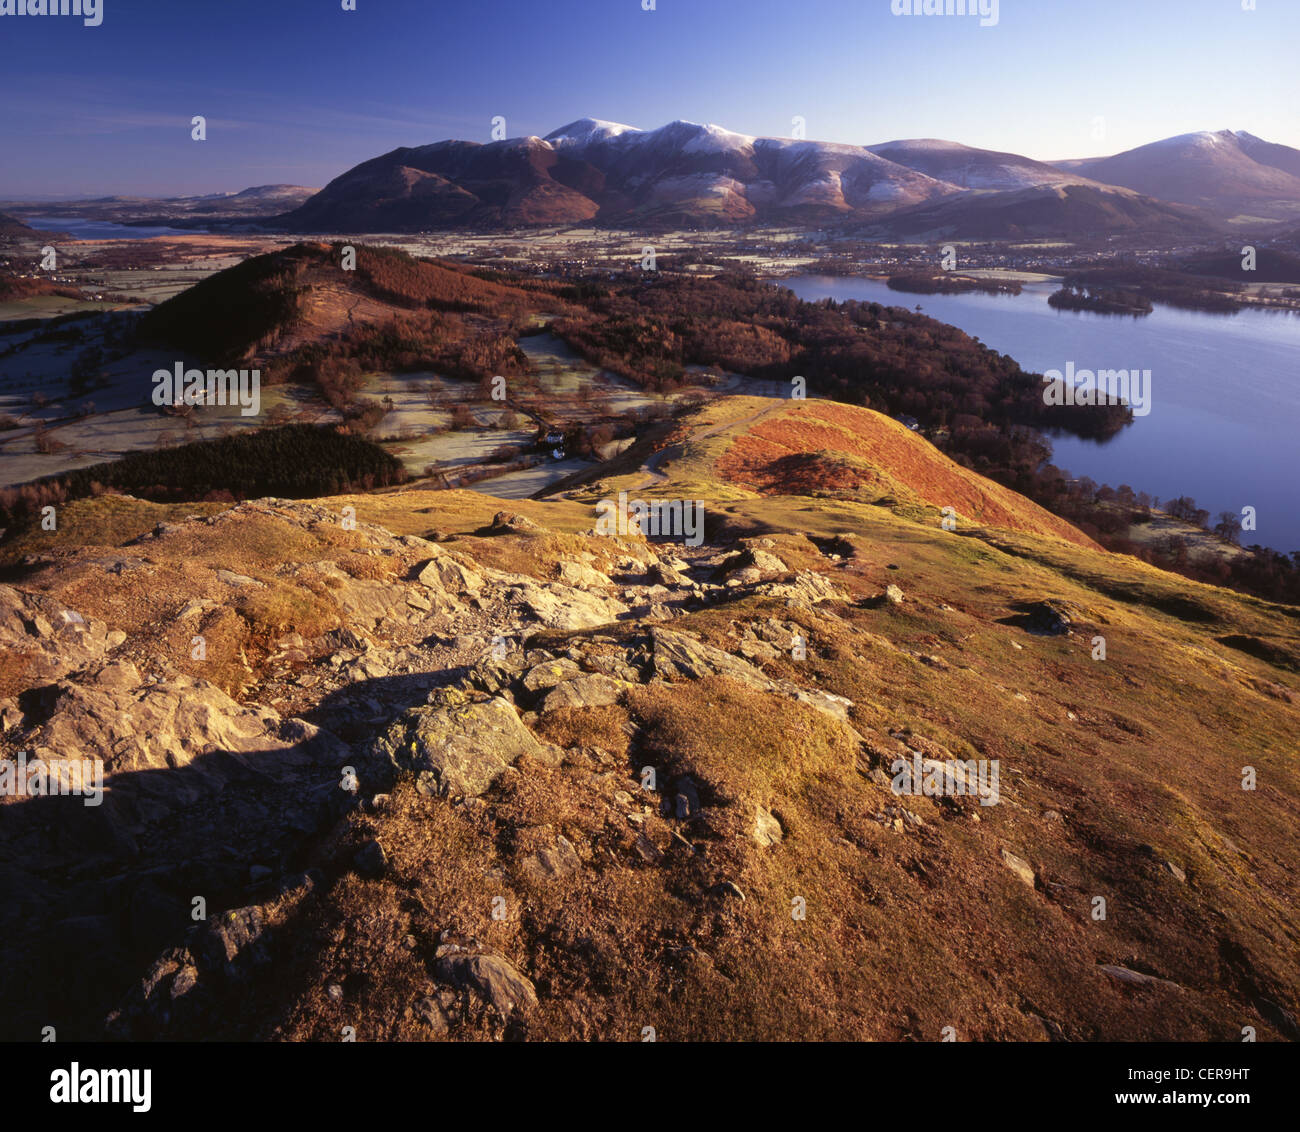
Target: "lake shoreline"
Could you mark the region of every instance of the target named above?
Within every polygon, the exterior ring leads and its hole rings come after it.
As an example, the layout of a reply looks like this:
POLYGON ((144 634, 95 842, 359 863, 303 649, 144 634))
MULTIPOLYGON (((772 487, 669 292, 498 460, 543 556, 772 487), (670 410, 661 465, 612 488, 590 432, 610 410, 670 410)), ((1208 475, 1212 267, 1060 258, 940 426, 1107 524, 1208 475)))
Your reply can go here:
POLYGON ((1291 376, 1300 342, 1300 320, 1269 318, 1270 312, 1248 309, 1227 316, 1156 304, 1151 315, 1136 319, 1052 309, 1047 302, 1057 276, 1025 282, 1020 295, 977 293, 923 295, 907 302, 880 277, 803 274, 770 280, 808 301, 852 299, 920 312, 964 331, 991 349, 1015 359, 1026 372, 1039 374, 1072 361, 1080 368, 1153 370, 1154 411, 1103 442, 1067 435, 1048 435, 1053 448, 1052 463, 1073 475, 1116 487, 1124 483, 1163 499, 1190 495, 1213 514, 1255 507, 1261 529, 1243 535, 1243 543, 1264 545, 1286 553, 1300 550, 1300 523, 1287 488, 1293 476, 1293 429, 1300 420, 1300 392, 1291 376))

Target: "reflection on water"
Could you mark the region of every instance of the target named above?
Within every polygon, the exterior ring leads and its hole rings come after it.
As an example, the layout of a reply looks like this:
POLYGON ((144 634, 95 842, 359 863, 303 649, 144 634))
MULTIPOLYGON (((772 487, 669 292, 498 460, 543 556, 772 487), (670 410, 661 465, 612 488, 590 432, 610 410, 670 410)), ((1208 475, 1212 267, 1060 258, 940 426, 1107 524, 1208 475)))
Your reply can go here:
POLYGON ((855 299, 914 309, 960 328, 1032 372, 1066 368, 1151 369, 1151 411, 1104 444, 1060 434, 1052 438, 1054 462, 1072 473, 1117 486, 1124 483, 1165 499, 1188 494, 1213 514, 1252 505, 1258 513, 1258 531, 1242 539, 1288 551, 1300 550, 1300 511, 1294 493, 1296 436, 1300 416, 1300 315, 1246 309, 1232 316, 1156 306, 1152 314, 1139 320, 1052 309, 1046 302, 1056 283, 1028 284, 1019 296, 976 294, 914 296, 892 291, 881 281, 848 277, 804 276, 780 281, 803 299, 855 299))
POLYGON ((164 226, 131 226, 114 222, 73 217, 48 216, 27 218, 24 223, 37 230, 67 233, 72 239, 85 240, 120 238, 137 239, 164 235, 207 234, 204 228, 180 229, 164 226))

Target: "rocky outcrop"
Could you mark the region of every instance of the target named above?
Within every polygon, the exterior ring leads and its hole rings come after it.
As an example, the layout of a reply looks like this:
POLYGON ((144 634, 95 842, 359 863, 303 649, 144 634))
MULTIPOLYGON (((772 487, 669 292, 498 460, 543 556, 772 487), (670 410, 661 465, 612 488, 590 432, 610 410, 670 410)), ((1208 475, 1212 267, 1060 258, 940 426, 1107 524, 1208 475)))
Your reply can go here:
POLYGON ((519 972, 517 968, 501 956, 488 954, 474 955, 451 953, 438 959, 434 970, 441 980, 453 986, 472 989, 489 1001, 505 1017, 532 1012, 538 1004, 535 988, 532 982, 519 972))
POLYGON ((609 577, 585 562, 567 560, 560 563, 557 571, 558 579, 566 585, 588 589, 605 589, 613 584, 609 577))
POLYGON ((377 752, 390 760, 397 769, 416 773, 418 782, 431 794, 477 796, 485 792, 496 778, 522 755, 543 754, 543 748, 521 721, 514 707, 502 697, 448 708, 415 708, 403 714, 376 743, 377 752))
POLYGON ((846 595, 823 575, 812 571, 798 571, 791 580, 763 582, 754 587, 753 592, 759 596, 783 599, 790 607, 808 607, 824 602, 846 600, 846 595))
MULTIPOLYGON (((106 600, 83 607, 109 617, 169 569, 174 600, 155 636, 138 620, 128 635, 63 607, 100 593, 62 588, 57 554, 23 591, 0 586, 0 660, 27 665, 18 692, 0 700, 0 750, 102 759, 110 787, 97 810, 68 799, 0 800, 0 970, 58 969, 62 980, 8 979, 0 987, 0 1020, 19 1037, 56 1018, 61 1036, 131 1038, 335 1039, 350 1025, 362 1040, 635 1036, 644 1026, 698 1034, 933 1037, 951 1002, 993 1002, 990 1036, 1180 1033, 1239 1019, 1285 1034, 1294 994, 1272 942, 1285 937, 1274 918, 1267 937, 1239 916, 1226 937, 1205 945, 1191 925, 1247 866, 1285 896, 1286 875, 1264 840, 1230 842, 1202 812, 1199 840, 1144 830, 1158 780, 1104 786, 1105 812, 1088 797, 1090 767, 1129 765, 1139 739, 1170 758, 1152 701, 1124 706, 1125 687, 1142 687, 1141 666, 1091 666, 1081 627, 1104 618, 1101 602, 1016 604, 990 567, 974 585, 940 572, 941 559, 890 549, 906 566, 902 604, 883 555, 864 553, 817 571, 793 568, 818 559, 792 534, 693 549, 548 532, 516 517, 424 518, 459 530, 440 541, 339 524, 337 507, 259 500, 207 517, 165 523, 135 541, 140 554, 89 557, 106 600), (920 932, 943 964, 941 989, 911 982, 905 1011, 876 1014, 843 973, 881 962, 897 978, 920 932), (1076 930, 1100 867, 1125 909, 1152 909, 1138 936, 1117 916, 1101 935, 1076 930), (1189 979, 1161 935, 1232 968, 1240 993, 1189 979), (1005 951, 1007 926, 1032 915, 1034 946, 1017 950, 1006 997, 981 974, 1005 951), (227 661, 248 678, 231 693, 183 666, 190 637, 207 634, 213 673, 227 661), (957 797, 894 790, 896 760, 960 787, 957 797), (997 806, 981 805, 964 757, 1003 759, 997 806), (217 551, 257 542, 310 548, 287 561, 217 551), (1133 1015, 1147 1000, 1187 1002, 1187 1016, 1133 1015), (784 924, 771 949, 752 947, 761 925, 784 924), (785 1000, 766 1003, 773 972, 791 983, 785 1000), (1087 994, 1050 1000, 1059 974, 1087 994), (1177 994, 1149 973, 1164 968, 1180 980, 1177 994), (629 993, 625 971, 644 968, 648 980, 629 993)), ((1197 694, 1222 709, 1248 693, 1276 745, 1276 707, 1211 645, 1193 651, 1197 694)), ((1143 623, 1149 643, 1160 638, 1134 601, 1118 637, 1143 623)))
POLYGON ((201 1024, 204 1016, 248 995, 251 981, 272 964, 271 944, 275 932, 321 885, 323 878, 313 870, 287 878, 270 898, 261 903, 231 908, 190 926, 181 945, 165 949, 105 1021, 107 1035, 122 1040, 154 1040, 165 1036, 176 1023, 201 1024))
POLYGON ((650 632, 653 643, 653 672, 661 678, 671 680, 698 680, 711 675, 725 676, 755 689, 784 695, 815 708, 846 724, 851 703, 848 699, 817 689, 806 689, 787 681, 772 679, 746 661, 684 634, 654 627, 650 632))
POLYGON ((581 708, 609 705, 617 702, 628 684, 600 674, 581 674, 571 679, 558 683, 542 700, 539 711, 544 714, 562 707, 581 708))
POLYGON ((263 766, 274 765, 280 775, 314 759, 307 754, 307 744, 320 736, 320 729, 302 720, 284 720, 271 708, 239 704, 210 682, 179 674, 165 680, 145 681, 133 663, 125 660, 104 665, 78 681, 63 680, 55 687, 48 717, 29 737, 36 751, 77 752, 83 757, 102 759, 107 774, 186 766, 208 753, 275 755, 273 759, 262 760, 263 766))
POLYGON ((614 598, 555 583, 541 583, 530 580, 523 580, 509 585, 507 589, 508 600, 521 606, 535 620, 550 628, 561 629, 585 629, 606 624, 629 612, 628 606, 614 598))
POLYGON ((85 616, 48 595, 21 592, 7 585, 0 585, 0 651, 6 667, 16 676, 21 669, 23 680, 32 687, 51 682, 105 656, 107 652, 124 641, 127 634, 109 629, 104 622, 85 616))

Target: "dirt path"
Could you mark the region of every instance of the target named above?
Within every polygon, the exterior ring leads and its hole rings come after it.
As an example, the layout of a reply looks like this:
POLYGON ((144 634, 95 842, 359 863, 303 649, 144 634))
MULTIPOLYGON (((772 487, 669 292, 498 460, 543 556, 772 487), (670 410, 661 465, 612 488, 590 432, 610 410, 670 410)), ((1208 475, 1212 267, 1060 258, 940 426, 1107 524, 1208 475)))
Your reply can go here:
MULTIPOLYGON (((642 465, 639 470, 645 477, 625 490, 636 491, 655 484, 668 482, 669 477, 657 469, 667 457, 681 455, 681 445, 671 445, 652 454, 642 465)), ((727 421, 695 433, 693 439, 702 439, 714 436, 728 429, 750 424, 784 406, 785 399, 778 399, 771 404, 746 417, 727 421)))

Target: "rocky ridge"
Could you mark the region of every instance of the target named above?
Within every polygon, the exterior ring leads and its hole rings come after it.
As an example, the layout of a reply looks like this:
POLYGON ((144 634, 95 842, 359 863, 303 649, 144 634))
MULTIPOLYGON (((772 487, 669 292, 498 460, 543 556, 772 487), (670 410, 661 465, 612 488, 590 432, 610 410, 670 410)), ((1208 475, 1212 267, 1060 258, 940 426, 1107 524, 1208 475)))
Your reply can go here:
MULTIPOLYGON (((1062 595, 1006 590, 985 609, 978 582, 951 575, 940 593, 924 558, 906 574, 860 534, 727 534, 696 547, 559 532, 517 513, 429 538, 345 518, 331 503, 258 500, 149 528, 117 545, 31 555, 22 587, 0 585, 0 640, 8 677, 0 707, 4 754, 101 759, 107 788, 101 808, 71 797, 6 800, 0 853, 6 969, 33 955, 62 978, 6 983, 4 1017, 14 1037, 53 1023, 63 1038, 317 1038, 404 1038, 639 1037, 647 1026, 678 1035, 924 1036, 945 1016, 998 1037, 1080 1040, 1106 1034, 1213 1033, 1243 1012, 1278 1036, 1296 1037, 1294 989, 1263 941, 1269 905, 1246 904, 1242 927, 1215 940, 1229 975, 1207 982, 1174 956, 1206 909, 1233 905, 1219 878, 1246 870, 1279 893, 1278 849, 1203 823, 1195 842, 1148 832, 1120 801, 1098 808, 1057 751, 1031 758, 1019 737, 1069 728, 1093 759, 1115 767, 1136 740, 1156 742, 1144 709, 1072 684, 1067 666, 1137 686, 1149 664, 1100 675, 1085 659, 1096 632, 1122 642, 1127 621, 1113 599, 1062 581, 1062 595), (924 938, 954 949, 956 924, 978 920, 980 961, 913 993, 910 1017, 876 1005, 924 938), (900 795, 894 788, 897 759, 934 771, 979 758, 1002 758, 1000 797, 900 795), (1105 883, 1125 908, 1142 896, 1159 916, 1080 943, 1089 895, 1105 883), (1016 959, 1009 982, 978 966, 1017 942, 1021 917, 1037 923, 1041 957, 1016 959), (180 572, 186 581, 164 619, 144 611, 180 572), (995 697, 1022 721, 1005 723, 983 709, 995 697), (881 966, 839 971, 840 952, 881 966), (1046 664, 1054 680, 1025 679, 1046 664)), ((1206 643, 1199 700, 1250 695, 1271 728, 1293 701, 1284 681, 1255 677, 1206 643)), ((1027 576, 1042 582, 1052 550, 1040 550, 1027 576)))

